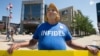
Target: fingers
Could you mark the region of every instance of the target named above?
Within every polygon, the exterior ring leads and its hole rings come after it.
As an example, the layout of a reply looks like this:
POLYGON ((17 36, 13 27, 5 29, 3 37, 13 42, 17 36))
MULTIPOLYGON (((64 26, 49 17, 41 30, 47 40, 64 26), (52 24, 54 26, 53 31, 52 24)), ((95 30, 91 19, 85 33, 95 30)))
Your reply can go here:
POLYGON ((99 51, 96 47, 94 51, 93 49, 93 52, 95 55, 98 54, 99 51))
POLYGON ((6 51, 10 54, 14 53, 13 52, 13 50, 12 46, 6 51))
POLYGON ((18 49, 19 47, 19 45, 18 44, 14 44, 6 51, 10 54, 12 54, 14 50, 18 49))
POLYGON ((100 50, 94 47, 89 46, 88 49, 92 54, 97 55, 99 51, 100 50))

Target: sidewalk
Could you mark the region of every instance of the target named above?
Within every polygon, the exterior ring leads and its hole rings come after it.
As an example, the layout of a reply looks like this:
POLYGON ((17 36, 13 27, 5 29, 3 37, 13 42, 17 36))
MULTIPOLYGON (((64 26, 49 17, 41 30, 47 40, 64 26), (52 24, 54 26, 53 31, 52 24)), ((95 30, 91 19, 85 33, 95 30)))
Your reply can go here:
POLYGON ((100 35, 92 35, 90 36, 86 36, 75 40, 73 40, 79 44, 84 45, 92 45, 90 44, 95 45, 99 45, 100 47, 100 35), (94 44, 94 42, 95 42, 95 43, 94 44))
MULTIPOLYGON (((96 45, 99 45, 100 47, 100 44, 99 40, 100 42, 100 36, 98 35, 90 35, 92 36, 87 36, 80 38, 73 39, 75 43, 76 42, 79 44, 83 45, 87 45, 96 44, 95 42, 94 44, 94 41, 98 41, 99 43, 96 45)), ((6 35, 0 35, 0 50, 7 50, 10 46, 11 44, 12 46, 13 42, 7 42, 6 37, 6 35)), ((14 39, 15 39, 14 43, 22 42, 29 41, 32 37, 32 35, 14 35, 14 39)), ((20 50, 24 50, 37 49, 37 45, 33 47, 30 47, 26 48, 28 47, 18 49, 20 50)), ((72 48, 68 47, 67 48, 67 49, 72 50, 74 50, 72 48)))
MULTIPOLYGON (((16 41, 12 42, 10 41, 9 43, 6 39, 6 35, 0 35, 0 50, 7 50, 10 46, 11 45, 14 43, 16 43, 28 41, 32 38, 32 35, 14 35, 14 40, 16 41)), ((19 49, 23 49, 27 50, 37 48, 35 47, 30 47, 28 48, 21 48, 19 49)))

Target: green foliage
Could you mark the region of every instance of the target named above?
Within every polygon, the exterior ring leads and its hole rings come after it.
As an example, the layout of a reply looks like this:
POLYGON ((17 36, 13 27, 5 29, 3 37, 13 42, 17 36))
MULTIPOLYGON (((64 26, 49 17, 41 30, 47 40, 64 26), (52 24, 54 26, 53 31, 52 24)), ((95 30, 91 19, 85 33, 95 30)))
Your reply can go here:
MULTIPOLYGON (((93 27, 91 19, 90 21, 89 18, 86 16, 82 15, 82 14, 79 10, 80 13, 75 15, 74 19, 72 23, 73 24, 75 29, 79 29, 77 30, 85 33, 85 35, 95 34, 96 32, 96 31, 93 27)), ((80 32, 79 34, 81 34, 80 32)))

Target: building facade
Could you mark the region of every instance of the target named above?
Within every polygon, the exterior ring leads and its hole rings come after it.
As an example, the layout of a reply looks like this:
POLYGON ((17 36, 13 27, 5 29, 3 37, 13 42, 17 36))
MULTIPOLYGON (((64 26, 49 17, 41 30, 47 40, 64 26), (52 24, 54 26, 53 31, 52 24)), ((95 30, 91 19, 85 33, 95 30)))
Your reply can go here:
MULTIPOLYGON (((8 16, 2 16, 2 20, 0 20, 0 30, 1 34, 2 32, 6 32, 8 27, 8 23, 9 19, 8 16)), ((19 24, 13 23, 9 23, 10 25, 10 29, 13 28, 14 28, 15 31, 18 27, 19 29, 19 24)))
POLYGON ((44 8, 45 10, 44 5, 44 1, 42 0, 23 0, 22 3, 21 16, 21 22, 20 29, 20 33, 27 32, 25 33, 30 33, 34 32, 37 26, 38 24, 39 26, 39 24, 44 22, 44 8))
POLYGON ((2 16, 2 21, 4 24, 4 25, 5 30, 8 26, 9 22, 9 17, 7 16, 2 16))
POLYGON ((4 30, 4 25, 5 27, 4 23, 5 22, 0 21, 0 31, 4 30))
POLYGON ((100 3, 98 3, 96 4, 97 14, 97 23, 99 32, 100 34, 100 3))
POLYGON ((72 23, 74 22, 72 21, 75 21, 74 17, 78 12, 79 11, 72 6, 68 7, 58 10, 60 11, 61 21, 63 23, 68 27, 72 35, 75 35, 76 33, 74 26, 72 23))
MULTIPOLYGON (((44 17, 46 14, 47 5, 45 5, 44 0, 26 0, 22 1, 21 18, 20 31, 20 33, 26 32, 27 33, 34 32, 37 26, 38 24, 39 26, 39 24, 44 22, 44 17)), ((61 18, 61 22, 65 24, 67 27, 68 25, 68 29, 69 28, 71 33, 74 34, 75 33, 74 26, 75 25, 72 25, 73 20, 74 22, 74 18, 72 17, 74 17, 77 12, 78 14, 78 11, 72 6, 68 7, 67 7, 59 10, 61 18)))

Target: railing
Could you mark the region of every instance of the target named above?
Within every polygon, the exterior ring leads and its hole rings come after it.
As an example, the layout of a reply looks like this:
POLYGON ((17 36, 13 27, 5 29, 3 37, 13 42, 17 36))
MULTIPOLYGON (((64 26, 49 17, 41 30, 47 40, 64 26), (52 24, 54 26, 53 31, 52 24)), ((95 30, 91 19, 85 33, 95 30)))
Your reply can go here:
POLYGON ((85 50, 65 50, 67 51, 63 50, 64 51, 58 50, 38 50, 40 51, 36 50, 16 50, 11 54, 7 54, 9 53, 5 50, 0 50, 0 56, 100 56, 100 52, 99 51, 98 55, 94 55, 89 52, 85 50))

